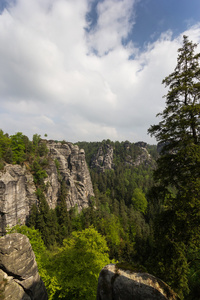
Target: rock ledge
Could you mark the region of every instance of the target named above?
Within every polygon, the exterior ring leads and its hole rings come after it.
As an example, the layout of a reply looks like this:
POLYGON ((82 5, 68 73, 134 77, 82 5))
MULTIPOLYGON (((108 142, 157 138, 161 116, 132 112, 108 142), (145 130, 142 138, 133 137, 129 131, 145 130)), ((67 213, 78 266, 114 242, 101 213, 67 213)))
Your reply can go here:
POLYGON ((147 273, 139 273, 121 269, 117 268, 117 265, 111 264, 104 267, 101 271, 99 277, 98 283, 97 300, 139 300, 143 299, 148 300, 180 300, 180 298, 173 292, 169 286, 159 279, 147 273))

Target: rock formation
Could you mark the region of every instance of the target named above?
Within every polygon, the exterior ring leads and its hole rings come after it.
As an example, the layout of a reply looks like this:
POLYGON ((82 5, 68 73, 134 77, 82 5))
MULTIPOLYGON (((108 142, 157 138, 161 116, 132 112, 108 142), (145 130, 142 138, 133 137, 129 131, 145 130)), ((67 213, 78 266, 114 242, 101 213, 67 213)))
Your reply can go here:
POLYGON ((36 262, 35 257, 28 238, 20 233, 14 233, 0 238, 0 299, 25 300, 47 300, 48 298, 46 290, 42 280, 39 275, 36 262))
MULTIPOLYGON (((131 143, 127 141, 125 142, 124 143, 124 150, 123 154, 124 158, 120 158, 123 159, 123 163, 126 165, 130 165, 131 166, 136 167, 142 164, 147 165, 153 165, 154 163, 152 158, 147 149, 146 150, 147 143, 143 142, 139 142, 134 145, 137 147, 136 153, 131 155, 130 154, 131 143)), ((115 149, 109 144, 105 144, 101 146, 98 149, 97 153, 93 156, 91 160, 90 166, 92 169, 96 169, 99 172, 103 172, 106 170, 110 170, 114 168, 113 158, 116 153, 115 154, 115 149)))
POLYGON ((135 145, 142 148, 146 148, 147 147, 147 143, 142 141, 138 141, 140 142, 135 143, 135 145))
MULTIPOLYGON (((78 211, 89 205, 90 197, 94 195, 89 171, 86 163, 84 150, 79 150, 78 146, 66 142, 62 143, 52 141, 48 141, 47 146, 49 149, 48 165, 46 169, 48 176, 45 180, 46 188, 46 192, 45 196, 50 208, 54 209, 57 204, 60 187, 62 179, 66 182, 67 190, 67 194, 66 201, 68 209, 77 205, 78 211)), ((36 189, 32 175, 25 166, 6 164, 4 168, 0 173, 0 235, 4 234, 7 226, 12 227, 19 223, 21 224, 25 224, 33 204, 37 204, 36 189)))
POLYGON ((101 270, 98 281, 97 300, 133 300, 131 299, 138 300, 144 299, 147 300, 181 300, 171 289, 171 288, 162 281, 151 275, 146 273, 136 273, 128 270, 124 270, 117 267, 117 265, 111 264, 106 266, 101 270))
POLYGON ((83 149, 79 149, 79 147, 70 143, 65 142, 63 143, 52 141, 48 141, 47 146, 49 150, 49 155, 51 159, 49 166, 46 171, 47 171, 48 176, 45 180, 47 187, 46 198, 50 207, 51 208, 55 208, 57 204, 57 200, 60 187, 59 177, 66 182, 68 191, 66 200, 68 208, 75 207, 73 206, 77 205, 79 211, 83 208, 88 206, 89 201, 91 196, 94 196, 92 184, 90 175, 85 158, 85 153, 83 149), (57 167, 55 166, 57 161, 57 167))
POLYGON ((15 225, 19 222, 23 224, 26 222, 26 219, 30 212, 32 205, 37 202, 37 198, 35 194, 36 189, 34 184, 32 175, 27 171, 25 165, 23 168, 19 165, 11 165, 7 164, 4 169, 4 170, 0 172, 0 231, 2 235, 4 233, 7 226, 11 227, 15 225))
POLYGON ((113 169, 113 148, 111 145, 107 144, 104 147, 100 146, 97 152, 92 159, 91 166, 91 168, 94 168, 98 170, 96 171, 105 172, 103 171, 110 169, 108 170, 113 169))
POLYGON ((148 152, 146 148, 141 147, 141 153, 138 155, 133 163, 134 166, 138 166, 142 164, 146 164, 144 165, 150 164, 152 163, 152 159, 150 154, 148 152))

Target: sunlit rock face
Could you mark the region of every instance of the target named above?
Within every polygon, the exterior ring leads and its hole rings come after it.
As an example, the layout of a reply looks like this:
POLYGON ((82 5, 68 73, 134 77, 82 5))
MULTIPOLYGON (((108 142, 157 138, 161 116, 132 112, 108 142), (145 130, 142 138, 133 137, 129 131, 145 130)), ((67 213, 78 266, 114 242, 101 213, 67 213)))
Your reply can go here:
POLYGON ((169 286, 162 281, 151 275, 147 273, 139 273, 131 271, 126 269, 118 268, 117 265, 111 264, 106 266, 101 270, 98 281, 97 300, 139 300, 143 299, 148 300, 180 300, 180 298, 173 292, 169 286))
MULTIPOLYGON (((143 142, 139 142, 135 144, 136 148, 135 149, 135 153, 130 153, 130 151, 131 143, 127 141, 128 142, 124 142, 123 148, 124 146, 122 157, 120 157, 121 161, 124 165, 128 165, 131 167, 137 167, 142 164, 144 165, 148 165, 153 166, 154 162, 151 156, 146 148, 147 144, 143 142)), ((95 169, 99 172, 104 172, 107 170, 111 170, 115 168, 114 160, 114 156, 116 156, 116 151, 111 144, 102 144, 98 149, 96 153, 93 156, 90 163, 90 168, 95 169)))
MULTIPOLYGON (((85 158, 85 151, 70 143, 57 143, 53 141, 47 141, 47 146, 49 150, 48 157, 48 166, 46 167, 47 177, 44 181, 46 186, 45 191, 46 200, 50 208, 54 209, 57 205, 62 181, 65 180, 67 193, 66 197, 67 209, 76 206, 79 212, 85 207, 89 206, 91 196, 94 196, 92 184, 90 175, 85 158)), ((4 168, 0 173, 0 235, 3 235, 6 231, 7 227, 12 227, 18 224, 26 224, 33 204, 39 205, 36 195, 36 187, 34 183, 33 175, 30 173, 28 163, 23 166, 17 165, 6 164, 4 168)))
POLYGON ((47 300, 48 298, 46 290, 44 284, 39 275, 34 253, 30 244, 29 239, 25 236, 18 233, 7 235, 0 239, 0 286, 0 299, 25 300, 47 300))
POLYGON ((106 170, 108 170, 113 169, 114 165, 113 164, 113 148, 111 145, 107 144, 103 146, 105 147, 100 146, 97 152, 93 157, 91 163, 91 168, 93 168, 97 169, 97 171, 103 172, 106 170))
POLYGON ((12 227, 18 223, 25 224, 28 215, 33 204, 37 204, 36 190, 35 185, 33 181, 33 177, 29 171, 26 168, 19 165, 13 165, 7 164, 4 168, 4 170, 0 172, 0 230, 2 235, 5 231, 6 227, 12 227))
POLYGON ((57 204, 57 201, 60 188, 60 183, 63 179, 66 183, 67 191, 66 201, 68 209, 72 207, 76 206, 80 212, 84 207, 88 207, 91 196, 94 196, 92 184, 90 175, 88 167, 85 158, 85 153, 83 149, 79 149, 78 145, 73 145, 72 143, 64 142, 63 143, 52 141, 48 141, 47 146, 49 150, 49 154, 51 161, 47 170, 48 177, 44 180, 47 186, 46 198, 49 204, 50 208, 55 208, 57 204))

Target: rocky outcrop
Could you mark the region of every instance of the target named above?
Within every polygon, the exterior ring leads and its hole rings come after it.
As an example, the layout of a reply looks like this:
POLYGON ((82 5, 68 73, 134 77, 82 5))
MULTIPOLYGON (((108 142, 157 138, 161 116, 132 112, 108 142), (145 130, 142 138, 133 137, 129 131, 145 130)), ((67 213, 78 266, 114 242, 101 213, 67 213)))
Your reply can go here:
POLYGON ((151 275, 146 273, 138 273, 118 268, 117 265, 111 264, 106 266, 101 270, 98 281, 97 300, 133 300, 131 299, 138 300, 144 299, 147 300, 181 300, 171 289, 171 288, 162 281, 151 275))
MULTIPOLYGON (((138 142, 133 145, 137 147, 137 155, 134 155, 134 157, 130 156, 132 155, 127 154, 125 160, 125 164, 128 165, 137 167, 138 166, 142 164, 145 165, 153 165, 154 163, 151 156, 146 148, 147 147, 147 143, 143 142, 138 142)), ((126 142, 125 147, 127 153, 130 147, 130 143, 128 142, 126 142)))
MULTIPOLYGON (((133 146, 130 142, 127 141, 123 143, 123 151, 121 156, 121 153, 116 155, 120 156, 118 157, 118 161, 120 157, 122 162, 126 165, 133 166, 131 167, 136 167, 142 164, 147 165, 153 165, 154 163, 152 158, 147 149, 146 150, 147 143, 143 142, 139 142, 134 144, 135 147, 136 146, 134 151, 130 151, 133 146)), ((98 148, 97 152, 92 158, 90 164, 91 169, 95 169, 99 172, 104 172, 105 170, 109 170, 114 169, 114 166, 113 159, 116 154, 115 149, 109 144, 104 144, 98 148)))
POLYGON ((147 165, 152 163, 152 159, 150 154, 148 152, 146 148, 141 147, 141 153, 138 155, 133 163, 134 166, 138 166, 142 164, 143 164, 147 165))
POLYGON ((60 187, 60 181, 62 180, 66 181, 67 191, 66 201, 68 209, 72 207, 77 206, 79 211, 84 207, 88 207, 91 196, 94 196, 92 184, 90 175, 85 158, 85 152, 76 145, 66 142, 62 142, 48 141, 47 146, 49 150, 50 163, 46 171, 47 171, 48 176, 45 181, 47 187, 46 198, 50 207, 51 208, 55 208, 57 204, 58 195, 60 187))
POLYGON ((147 147, 147 143, 142 141, 138 141, 140 142, 135 143, 135 145, 142 148, 146 148, 147 147))
POLYGON ((28 215, 29 215, 32 205, 37 203, 37 199, 35 193, 36 189, 33 180, 33 178, 29 171, 27 171, 26 166, 22 167, 19 165, 11 165, 7 164, 4 169, 4 170, 0 172, 0 231, 2 235, 4 233, 7 226, 11 227, 15 225, 19 222, 25 224, 28 215))
POLYGON ((103 172, 106 170, 114 169, 113 168, 113 148, 111 145, 107 144, 103 146, 100 146, 96 154, 93 156, 91 164, 91 168, 93 168, 97 169, 97 171, 103 172))
POLYGON ((25 236, 18 233, 7 235, 0 239, 0 299, 25 300, 47 300, 48 298, 46 290, 44 285, 39 275, 34 253, 30 244, 29 239, 25 236))
MULTIPOLYGON (((79 212, 83 208, 89 206, 90 197, 94 195, 90 175, 85 158, 85 153, 83 149, 79 150, 78 146, 66 142, 62 143, 51 141, 46 141, 49 150, 48 165, 46 168, 47 176, 45 179, 46 189, 45 196, 50 208, 54 209, 58 202, 58 197, 62 180, 66 181, 67 192, 66 201, 68 209, 77 205, 79 212)), ((36 189, 32 175, 25 166, 7 164, 0 173, 0 235, 4 234, 6 230, 6 227, 12 227, 18 224, 25 224, 29 216, 32 205, 38 203, 36 195, 36 189)))

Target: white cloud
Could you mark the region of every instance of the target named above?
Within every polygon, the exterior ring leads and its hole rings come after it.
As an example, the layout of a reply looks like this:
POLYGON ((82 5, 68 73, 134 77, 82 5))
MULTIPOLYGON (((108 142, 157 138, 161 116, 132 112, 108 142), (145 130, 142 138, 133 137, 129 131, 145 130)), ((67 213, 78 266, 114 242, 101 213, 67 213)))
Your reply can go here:
MULTIPOLYGON (((148 127, 156 122, 155 115, 164 108, 164 101, 162 97, 165 92, 164 88, 161 84, 163 78, 173 71, 176 64, 177 50, 182 44, 182 35, 173 40, 171 32, 165 32, 154 44, 149 44, 141 54, 132 41, 125 45, 121 41, 126 38, 134 23, 134 0, 107 0, 99 2, 97 7, 98 21, 94 28, 87 32, 84 28, 88 27, 86 16, 93 0, 18 0, 15 5, 4 11, 0 17, 0 128, 11 134, 21 131, 30 137, 35 133, 42 134, 47 133, 49 138, 62 139, 74 142, 79 140, 100 140, 109 138, 112 140, 151 141, 146 134, 148 127), (129 59, 132 55, 134 59, 129 59)), ((200 23, 185 32, 196 42, 200 41, 200 23)))
POLYGON ((91 48, 95 50, 101 56, 111 51, 116 47, 121 44, 122 39, 125 39, 130 31, 130 30, 133 25, 133 8, 136 0, 131 1, 129 0, 106 0, 98 3, 97 9, 98 15, 98 20, 97 25, 92 32, 89 37, 90 44, 91 48))

